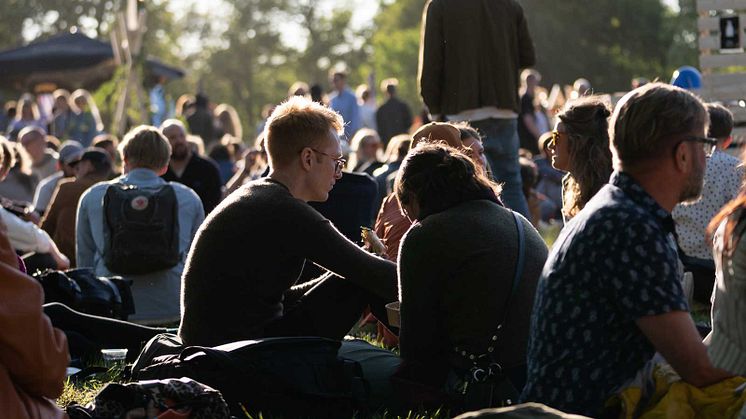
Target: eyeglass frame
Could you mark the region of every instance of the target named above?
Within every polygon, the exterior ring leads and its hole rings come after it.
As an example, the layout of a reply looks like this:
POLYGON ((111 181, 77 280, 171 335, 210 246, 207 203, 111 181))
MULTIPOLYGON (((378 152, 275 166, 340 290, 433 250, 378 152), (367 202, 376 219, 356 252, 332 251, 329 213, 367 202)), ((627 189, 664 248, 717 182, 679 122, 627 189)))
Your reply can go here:
POLYGON ((336 158, 333 156, 327 153, 325 153, 316 149, 312 147, 307 147, 311 150, 315 152, 328 157, 334 161, 335 163, 335 174, 341 174, 344 166, 347 162, 347 160, 342 157, 338 157, 336 158))
POLYGON ((676 147, 683 142, 699 142, 703 144, 702 147, 706 157, 708 158, 712 156, 717 146, 718 142, 716 138, 702 137, 690 135, 685 137, 677 143, 676 147))
POLYGON ((568 134, 565 132, 561 132, 555 129, 551 131, 551 136, 549 141, 547 144, 547 148, 552 147, 550 148, 555 148, 556 146, 557 139, 558 139, 560 134, 568 134))

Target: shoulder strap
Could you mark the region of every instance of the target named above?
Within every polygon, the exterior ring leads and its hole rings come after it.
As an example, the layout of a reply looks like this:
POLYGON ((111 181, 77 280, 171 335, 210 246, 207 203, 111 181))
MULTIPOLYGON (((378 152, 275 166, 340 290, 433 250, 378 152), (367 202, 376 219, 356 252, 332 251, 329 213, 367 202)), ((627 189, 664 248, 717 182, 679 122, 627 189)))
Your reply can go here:
POLYGON ((511 213, 514 219, 518 234, 518 249, 516 267, 513 279, 511 286, 511 290, 503 310, 503 314, 500 321, 500 328, 504 323, 508 314, 513 297, 516 295, 521 278, 522 277, 525 263, 525 235, 522 221, 518 213, 511 210, 511 213))

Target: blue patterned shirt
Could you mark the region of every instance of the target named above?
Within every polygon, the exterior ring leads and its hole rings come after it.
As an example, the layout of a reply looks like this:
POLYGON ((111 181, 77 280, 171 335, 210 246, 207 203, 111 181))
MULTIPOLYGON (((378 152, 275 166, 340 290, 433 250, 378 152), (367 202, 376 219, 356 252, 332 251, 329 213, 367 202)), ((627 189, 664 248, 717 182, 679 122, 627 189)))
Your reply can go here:
POLYGON ((614 173, 609 181, 585 207, 563 230, 547 260, 538 286, 532 318, 528 357, 528 380, 521 397, 522 401, 537 401, 568 412, 597 416, 614 390, 633 377, 654 354, 655 349, 634 322, 639 318, 675 311, 688 311, 688 306, 681 284, 682 271, 673 237, 674 226, 670 213, 665 210, 631 177, 624 173, 614 173))

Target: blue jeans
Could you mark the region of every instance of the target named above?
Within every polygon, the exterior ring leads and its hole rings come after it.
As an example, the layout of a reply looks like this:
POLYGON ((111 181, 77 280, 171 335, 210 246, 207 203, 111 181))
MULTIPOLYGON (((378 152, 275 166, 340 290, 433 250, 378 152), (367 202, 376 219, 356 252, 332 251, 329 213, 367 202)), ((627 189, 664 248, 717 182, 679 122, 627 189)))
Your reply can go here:
POLYGON ((485 120, 471 121, 469 123, 482 134, 485 153, 495 181, 502 184, 502 191, 501 198, 506 206, 529 219, 530 215, 526 199, 523 193, 518 153, 520 142, 517 130, 517 119, 500 119, 490 118, 485 120))

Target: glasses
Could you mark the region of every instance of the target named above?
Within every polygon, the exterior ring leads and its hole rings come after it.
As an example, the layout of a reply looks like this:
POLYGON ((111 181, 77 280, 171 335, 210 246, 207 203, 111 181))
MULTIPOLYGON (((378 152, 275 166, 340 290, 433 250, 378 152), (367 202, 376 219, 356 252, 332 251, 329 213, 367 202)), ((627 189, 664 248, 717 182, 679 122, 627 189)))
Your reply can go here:
POLYGON ((342 168, 343 168, 347 161, 344 158, 340 157, 335 157, 331 155, 309 147, 311 150, 317 153, 328 157, 332 159, 335 163, 335 174, 339 174, 342 172, 342 168))
POLYGON ((564 132, 560 132, 554 129, 551 133, 551 137, 548 146, 553 148, 555 147, 560 135, 565 133, 564 132))
POLYGON ((706 157, 711 157, 714 152, 717 145, 717 140, 712 138, 699 137, 695 136, 688 136, 681 140, 683 141, 696 142, 702 143, 703 150, 706 157))

